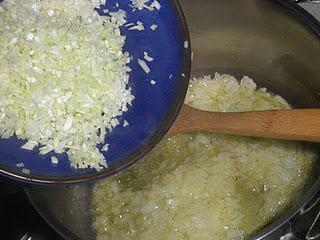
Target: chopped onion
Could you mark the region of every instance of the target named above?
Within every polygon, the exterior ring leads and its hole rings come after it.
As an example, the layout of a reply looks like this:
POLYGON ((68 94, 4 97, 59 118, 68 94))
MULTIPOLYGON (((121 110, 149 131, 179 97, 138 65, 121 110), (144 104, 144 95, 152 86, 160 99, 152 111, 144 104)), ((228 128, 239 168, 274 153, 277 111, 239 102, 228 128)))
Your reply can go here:
POLYGON ((130 27, 136 25, 133 23, 128 23, 123 26, 127 27, 130 27))
POLYGON ((24 167, 24 163, 22 162, 18 163, 16 165, 18 168, 23 167, 24 167))
POLYGON ((134 8, 140 10, 144 9, 147 5, 145 4, 150 1, 148 0, 131 0, 132 6, 134 8))
MULTIPOLYGON (((121 34, 119 27, 126 23, 126 13, 122 9, 101 18, 93 9, 101 4, 101 0, 75 0, 71 1, 53 0, 10 0, 1 2, 0 33, 0 132, 1 138, 9 138, 15 134, 18 138, 29 140, 20 148, 32 151, 35 146, 40 145, 40 154, 46 154, 52 151, 58 153, 67 152, 72 167, 79 168, 91 167, 98 170, 107 166, 106 159, 96 145, 103 143, 105 139, 99 134, 110 131, 119 124, 116 118, 122 115, 127 110, 134 98, 128 85, 130 67, 126 66, 130 61, 129 54, 122 51, 126 39, 121 34)), ((137 23, 140 29, 143 23, 137 23)))
POLYGON ((150 6, 153 7, 159 11, 161 7, 160 3, 156 0, 154 0, 150 6))
POLYGON ((62 130, 66 132, 69 131, 72 125, 73 121, 73 117, 72 116, 68 116, 62 129, 62 130))
POLYGON ((150 11, 153 11, 155 9, 159 11, 161 7, 160 3, 156 0, 155 0, 150 4, 149 5, 146 3, 150 3, 150 0, 131 0, 132 5, 131 6, 135 9, 141 10, 146 9, 150 11))
POLYGON ((109 144, 105 144, 102 148, 102 151, 108 151, 109 147, 109 144))
POLYGON ((144 59, 149 62, 151 62, 155 59, 150 56, 148 54, 145 50, 144 52, 144 59))
POLYGON ((140 59, 138 59, 138 64, 140 65, 144 72, 148 74, 150 71, 150 69, 146 63, 146 62, 140 59))
POLYGON ((36 147, 38 144, 38 142, 32 140, 28 140, 25 144, 21 146, 21 149, 29 150, 33 150, 35 146, 36 147))
POLYGON ((139 21, 138 22, 137 20, 136 25, 135 25, 131 27, 127 29, 129 30, 136 30, 141 31, 145 29, 143 23, 139 21))
POLYGON ((151 30, 155 31, 158 27, 158 25, 156 24, 152 24, 150 27, 151 30))
POLYGON ((124 120, 123 127, 125 127, 129 126, 129 122, 126 120, 124 120))
POLYGON ((54 164, 58 164, 59 161, 57 157, 53 156, 51 158, 51 163, 54 164))

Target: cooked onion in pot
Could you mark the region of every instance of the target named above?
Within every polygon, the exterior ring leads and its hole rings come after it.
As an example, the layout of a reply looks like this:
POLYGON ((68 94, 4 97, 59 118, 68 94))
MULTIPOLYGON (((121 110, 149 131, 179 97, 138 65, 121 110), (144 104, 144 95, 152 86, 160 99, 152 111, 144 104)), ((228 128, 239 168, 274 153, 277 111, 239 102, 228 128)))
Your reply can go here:
MULTIPOLYGON (((296 200, 306 184, 312 177, 316 154, 313 149, 300 143, 294 142, 205 133, 194 133, 179 135, 165 139, 148 156, 133 167, 117 175, 96 184, 93 193, 92 205, 94 218, 93 226, 99 239, 202 239, 243 239, 276 218, 296 200)), ((264 89, 258 89, 255 83, 246 76, 239 83, 232 75, 217 75, 213 78, 206 76, 192 81, 189 88, 186 103, 200 109, 218 111, 250 111, 255 110, 289 108, 289 104, 281 97, 269 93, 264 89)))

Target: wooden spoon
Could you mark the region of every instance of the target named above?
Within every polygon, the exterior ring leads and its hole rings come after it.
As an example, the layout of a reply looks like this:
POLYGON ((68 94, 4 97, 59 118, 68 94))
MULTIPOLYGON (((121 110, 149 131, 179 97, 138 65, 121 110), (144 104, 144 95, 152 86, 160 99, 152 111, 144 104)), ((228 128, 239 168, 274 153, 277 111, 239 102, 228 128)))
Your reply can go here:
POLYGON ((170 129, 168 134, 170 135, 189 132, 200 131, 238 135, 259 137, 277 139, 295 140, 315 142, 320 142, 320 109, 299 109, 277 110, 272 110, 248 112, 242 112, 226 113, 201 111, 184 104, 176 120, 170 129))

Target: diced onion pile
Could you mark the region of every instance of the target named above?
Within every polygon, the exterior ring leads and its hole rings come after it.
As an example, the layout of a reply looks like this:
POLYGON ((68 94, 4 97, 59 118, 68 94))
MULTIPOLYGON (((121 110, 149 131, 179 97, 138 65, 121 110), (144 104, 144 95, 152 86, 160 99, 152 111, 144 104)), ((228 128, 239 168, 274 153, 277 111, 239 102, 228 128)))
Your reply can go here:
MULTIPOLYGON (((125 37, 120 34, 119 25, 124 24, 111 17, 100 17, 93 9, 101 4, 99 0, 6 0, 0 4, 0 134, 2 138, 8 138, 14 135, 21 139, 26 139, 30 141, 26 147, 32 149, 32 143, 40 144, 40 154, 45 154, 51 151, 58 153, 67 152, 72 167, 81 168, 90 167, 100 169, 107 166, 105 158, 96 145, 105 141, 105 133, 120 124, 116 118, 126 112, 133 99, 130 88, 128 87, 129 55, 123 52, 125 37)), ((57 163, 57 159, 53 159, 53 163, 57 163)))
MULTIPOLYGON (((98 240, 117 239, 143 240, 148 239, 194 239, 201 240, 244 239, 278 216, 302 195, 304 187, 316 177, 315 163, 318 155, 312 149, 297 142, 281 141, 204 133, 195 133, 175 136, 169 139, 164 139, 150 155, 133 167, 96 185, 93 192, 92 206, 94 218, 93 228, 96 232, 98 240)), ((240 83, 231 75, 217 75, 213 78, 207 76, 192 81, 185 102, 200 109, 226 112, 235 111, 289 108, 288 104, 282 97, 272 95, 264 89, 257 89, 256 85, 249 77, 244 77, 240 83)))

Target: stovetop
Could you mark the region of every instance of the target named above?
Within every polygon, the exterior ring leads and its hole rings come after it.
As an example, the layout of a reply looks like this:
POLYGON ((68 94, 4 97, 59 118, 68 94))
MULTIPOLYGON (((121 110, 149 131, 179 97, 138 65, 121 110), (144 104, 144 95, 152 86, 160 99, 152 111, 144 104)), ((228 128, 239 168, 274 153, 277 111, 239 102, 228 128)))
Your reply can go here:
MULTIPOLYGON (((32 206, 23 190, 24 185, 16 183, 10 180, 0 177, 0 239, 9 240, 63 240, 40 216, 32 206)), ((306 239, 309 229, 320 210, 320 192, 309 205, 302 209, 300 213, 282 228, 266 239, 278 239, 283 240, 306 239)), ((301 5, 320 20, 320 4, 310 3, 302 3, 301 5)), ((314 226, 315 228, 320 229, 320 226, 314 226)))
MULTIPOLYGON (((13 182, 0 176, 0 227, 0 239, 11 240, 63 240, 40 216, 32 206, 22 188, 29 186, 13 182)), ((281 228, 276 231, 271 235, 265 238, 264 240, 272 240, 276 239, 283 240, 302 240, 307 239, 308 232, 314 220, 320 212, 320 191, 311 202, 301 210, 299 214, 281 228)), ((320 239, 320 235, 319 238, 309 238, 312 239, 320 239)), ((311 232, 310 234, 314 236, 311 232)))
POLYGON ((26 185, 19 184, 12 181, 4 178, 0 178, 0 239, 7 240, 63 240, 40 216, 33 207, 27 198, 26 194, 24 192, 23 188, 26 185))

